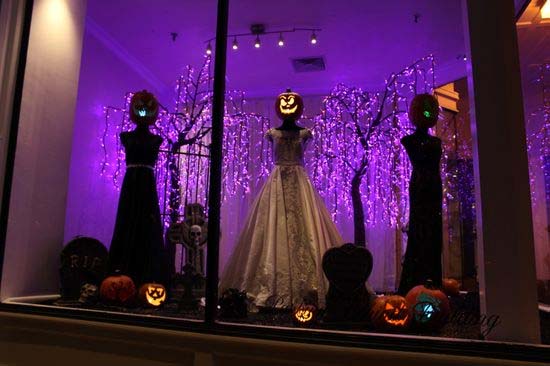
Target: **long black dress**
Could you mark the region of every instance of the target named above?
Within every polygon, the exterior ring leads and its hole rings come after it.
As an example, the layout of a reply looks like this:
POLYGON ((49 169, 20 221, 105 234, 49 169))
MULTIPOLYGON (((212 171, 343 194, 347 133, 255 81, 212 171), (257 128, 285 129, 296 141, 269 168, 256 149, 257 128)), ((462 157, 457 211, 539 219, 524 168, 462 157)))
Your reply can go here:
POLYGON ((122 274, 127 274, 138 284, 151 281, 166 284, 168 269, 162 234, 162 226, 154 173, 154 169, 162 139, 146 130, 139 128, 133 131, 121 133, 120 137, 126 153, 126 171, 121 189, 114 231, 109 253, 110 271, 120 270, 122 274))
POLYGON ((405 294, 413 287, 419 284, 425 284, 426 280, 431 279, 436 286, 441 286, 442 276, 441 256, 442 250, 442 185, 439 166, 442 153, 440 139, 430 135, 425 131, 416 130, 413 134, 403 137, 401 141, 411 161, 413 169, 409 189, 410 210, 407 246, 399 288, 399 294, 405 294))

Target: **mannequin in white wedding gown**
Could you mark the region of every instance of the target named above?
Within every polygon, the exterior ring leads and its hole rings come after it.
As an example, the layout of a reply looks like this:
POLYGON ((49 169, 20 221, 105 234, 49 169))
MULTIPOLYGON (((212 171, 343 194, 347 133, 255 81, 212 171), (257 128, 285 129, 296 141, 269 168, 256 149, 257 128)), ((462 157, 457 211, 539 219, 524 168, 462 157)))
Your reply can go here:
POLYGON ((280 127, 267 130, 266 137, 273 143, 275 167, 252 205, 244 226, 220 282, 220 290, 235 288, 247 292, 257 306, 287 308, 301 304, 306 296, 317 293, 319 306, 323 307, 328 284, 321 267, 323 254, 331 247, 341 245, 343 242, 322 199, 313 187, 303 166, 303 156, 307 141, 314 137, 311 130, 297 126, 296 121, 301 115, 303 105, 300 95, 288 91, 278 97, 276 105, 277 114, 284 120, 280 127))

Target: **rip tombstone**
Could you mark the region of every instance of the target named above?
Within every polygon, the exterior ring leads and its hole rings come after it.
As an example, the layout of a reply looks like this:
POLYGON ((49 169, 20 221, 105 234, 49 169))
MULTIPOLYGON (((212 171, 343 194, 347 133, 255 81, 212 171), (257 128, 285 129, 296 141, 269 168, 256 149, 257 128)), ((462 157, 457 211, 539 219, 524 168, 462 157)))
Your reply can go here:
POLYGON ((371 273, 373 265, 373 259, 371 253, 365 248, 349 243, 339 247, 330 249, 324 254, 322 263, 324 272, 329 282, 329 288, 326 298, 325 322, 363 322, 368 320, 371 300, 371 296, 366 287, 366 283, 371 273))
POLYGON ((99 286, 106 275, 108 256, 108 252, 104 245, 99 241, 93 238, 87 237, 77 237, 69 242, 63 249, 60 256, 60 277, 61 295, 63 299, 78 299, 81 294, 81 287, 85 284, 99 286))

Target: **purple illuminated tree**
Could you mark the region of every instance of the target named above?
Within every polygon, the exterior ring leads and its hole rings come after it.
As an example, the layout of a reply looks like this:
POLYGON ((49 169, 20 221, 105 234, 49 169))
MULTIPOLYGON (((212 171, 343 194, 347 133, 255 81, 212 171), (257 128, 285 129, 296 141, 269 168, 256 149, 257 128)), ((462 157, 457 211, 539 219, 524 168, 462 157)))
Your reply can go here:
POLYGON ((394 226, 403 224, 402 219, 409 203, 406 194, 410 169, 408 160, 404 155, 399 141, 410 128, 407 117, 408 101, 418 92, 432 92, 434 83, 434 61, 431 55, 416 62, 397 73, 391 74, 382 92, 368 92, 356 87, 349 87, 341 84, 336 86, 324 100, 321 115, 316 118, 315 129, 317 135, 315 151, 318 157, 313 169, 314 183, 323 196, 328 198, 334 217, 351 207, 354 225, 354 240, 357 245, 366 246, 366 234, 365 225, 383 220, 394 226))
MULTIPOLYGON (((212 98, 210 68, 210 57, 206 56, 199 70, 189 66, 176 82, 174 106, 172 112, 164 105, 154 129, 164 139, 156 169, 157 184, 161 209, 163 211, 166 227, 172 222, 179 221, 186 203, 199 203, 206 207, 208 191, 210 132, 212 98)), ((268 173, 269 152, 258 152, 262 147, 263 141, 257 141, 251 138, 251 130, 268 130, 269 120, 257 114, 244 112, 245 102, 244 93, 236 91, 226 91, 226 97, 224 123, 224 135, 223 198, 248 193, 252 179, 259 180, 268 173), (259 156, 252 163, 259 164, 260 168, 254 178, 249 172, 250 156, 259 156)), ((131 93, 126 93, 124 107, 105 107, 105 125, 101 139, 103 154, 101 171, 103 175, 111 178, 115 188, 119 187, 124 152, 118 137, 121 132, 133 128, 127 113, 131 93)))

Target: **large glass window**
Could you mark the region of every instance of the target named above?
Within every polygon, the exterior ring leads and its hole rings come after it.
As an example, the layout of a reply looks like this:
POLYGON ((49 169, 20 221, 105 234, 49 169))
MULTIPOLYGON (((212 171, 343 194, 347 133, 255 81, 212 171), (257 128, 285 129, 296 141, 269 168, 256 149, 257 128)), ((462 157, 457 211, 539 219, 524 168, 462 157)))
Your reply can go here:
POLYGON ((215 35, 216 1, 164 1, 152 3, 147 1, 88 2, 43 0, 34 3, 17 150, 3 276, 3 300, 10 302, 30 302, 64 307, 199 319, 203 318, 205 268, 202 236, 194 236, 203 229, 208 188, 208 151, 205 139, 209 131, 212 91, 210 67, 211 57, 203 55, 205 41, 215 35), (193 270, 186 270, 184 252, 197 253, 193 270), (186 221, 191 215, 196 222, 186 221))
MULTIPOLYGON (((517 291, 519 286, 500 264, 521 257, 521 269, 536 267, 540 317, 535 314, 534 289, 525 302, 533 305, 527 323, 542 330, 540 343, 549 344, 549 192, 548 125, 550 92, 545 19, 541 2, 530 1, 518 23, 531 187, 535 257, 530 259, 531 239, 524 237, 526 250, 510 239, 500 258, 489 222, 505 222, 502 211, 488 214, 479 207, 495 209, 500 184, 509 188, 513 179, 493 184, 498 172, 488 161, 497 161, 482 145, 492 141, 480 116, 493 108, 473 57, 485 57, 474 32, 482 6, 460 0, 393 1, 229 1, 228 29, 216 29, 218 1, 96 1, 34 0, 34 4, 17 135, 9 210, 2 271, 1 302, 65 311, 148 318, 152 322, 173 324, 173 318, 200 321, 207 319, 209 327, 251 329, 282 334, 281 328, 308 328, 314 336, 388 334, 424 340, 423 336, 473 340, 505 340, 538 343, 538 329, 511 336, 515 317, 495 285, 500 275, 517 291), (223 125, 222 161, 217 161, 214 129, 223 125), (211 273, 219 273, 218 296, 206 289, 211 273), (214 99, 224 95, 223 121, 217 121, 214 99), (215 205, 221 206, 220 233, 207 228, 216 218, 215 205), (215 65, 220 59, 218 74, 225 78, 225 90, 214 83, 215 65), (220 260, 218 268, 207 268, 208 249, 220 260), (212 177, 213 163, 222 165, 221 186, 212 177), (227 56, 215 54, 220 41, 227 41, 227 56), (208 201, 220 189, 221 201, 208 201), (215 302, 217 313, 204 312, 215 302)), ((493 137, 522 153, 524 138, 493 137)), ((531 222, 527 219, 506 228, 516 238, 531 222)), ((510 205, 528 210, 528 198, 510 205)))

